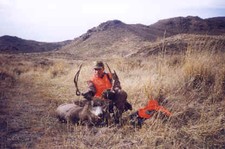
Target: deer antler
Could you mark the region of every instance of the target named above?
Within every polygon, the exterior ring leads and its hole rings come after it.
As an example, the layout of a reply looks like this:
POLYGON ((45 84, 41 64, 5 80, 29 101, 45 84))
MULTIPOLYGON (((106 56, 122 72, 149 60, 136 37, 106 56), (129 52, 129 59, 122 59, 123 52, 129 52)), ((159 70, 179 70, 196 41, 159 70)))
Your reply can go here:
POLYGON ((108 64, 106 62, 106 65, 110 73, 111 75, 112 73, 112 72, 108 64))
POLYGON ((112 84, 112 90, 115 90, 116 87, 120 89, 121 89, 119 78, 115 70, 114 69, 114 73, 113 74, 108 64, 106 62, 106 66, 107 66, 109 71, 112 76, 113 81, 112 84))
POLYGON ((82 63, 79 67, 79 69, 75 75, 74 80, 74 82, 76 90, 76 95, 79 96, 81 95, 81 93, 78 87, 78 79, 80 71, 82 67, 82 63))

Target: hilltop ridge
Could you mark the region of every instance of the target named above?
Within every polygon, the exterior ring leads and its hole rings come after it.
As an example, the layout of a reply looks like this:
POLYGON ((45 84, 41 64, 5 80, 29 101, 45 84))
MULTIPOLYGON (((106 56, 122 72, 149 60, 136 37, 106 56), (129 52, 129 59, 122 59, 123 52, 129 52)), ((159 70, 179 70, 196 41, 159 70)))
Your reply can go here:
MULTIPOLYGON (((215 39, 215 41, 210 41, 215 43, 220 42, 225 47, 223 35, 225 35, 225 17, 218 17, 203 19, 199 17, 195 16, 189 16, 185 17, 177 17, 160 20, 155 23, 150 25, 136 24, 127 24, 119 20, 110 20, 102 23, 97 26, 90 29, 85 33, 77 37, 73 40, 69 40, 61 42, 51 43, 40 42, 29 40, 24 40, 18 37, 4 36, 0 37, 0 53, 19 53, 48 52, 52 54, 64 54, 71 55, 74 57, 84 58, 91 57, 106 57, 110 56, 112 57, 138 55, 143 49, 152 51, 152 48, 147 48, 153 46, 157 47, 161 46, 159 42, 163 39, 165 40, 168 38, 171 42, 177 39, 171 39, 176 38, 180 35, 187 38, 180 38, 180 40, 184 40, 176 44, 177 42, 173 43, 175 48, 169 48, 173 51, 179 51, 186 50, 188 46, 180 46, 180 43, 188 44, 190 37, 196 36, 196 41, 200 41, 197 38, 202 39, 205 35, 206 39, 202 40, 206 42, 209 36, 219 36, 221 37, 218 42, 217 38, 209 38, 211 39, 215 39)), ((221 51, 221 45, 217 48, 221 51)), ((192 44, 195 44, 193 40, 192 39, 192 44)), ((202 44, 195 43, 201 46, 202 44)), ((213 45, 217 46, 216 44, 213 45)))
MULTIPOLYGON (((177 38, 177 35, 184 35, 188 39, 180 38, 180 40, 185 40, 186 45, 188 43, 189 35, 193 37, 193 35, 198 35, 197 38, 201 36, 201 40, 204 36, 207 38, 202 41, 206 41, 209 36, 225 36, 225 17, 218 17, 206 19, 202 19, 198 17, 187 16, 189 17, 178 17, 167 19, 161 20, 149 26, 141 24, 126 24, 121 21, 117 20, 112 20, 105 22, 101 23, 100 25, 89 30, 84 34, 79 37, 74 39, 74 41, 58 50, 59 53, 68 53, 80 58, 85 57, 95 57, 99 56, 106 57, 110 56, 114 57, 119 56, 123 56, 138 55, 142 49, 146 49, 146 47, 153 46, 160 47, 160 41, 167 38, 171 41, 176 40, 170 38, 177 38)), ((175 43, 173 51, 177 49, 177 47, 184 47, 184 49, 179 49, 179 51, 186 50, 188 46, 179 46, 180 44, 175 43)), ((214 43, 218 43, 217 39, 215 39, 214 43)), ((224 41, 222 41, 222 45, 225 46, 224 41)), ((196 37, 196 41, 200 41, 197 39, 196 37)), ((219 40, 225 40, 223 38, 219 40)), ((194 41, 191 41, 193 45, 194 41)), ((201 44, 198 45, 201 46, 201 44)))

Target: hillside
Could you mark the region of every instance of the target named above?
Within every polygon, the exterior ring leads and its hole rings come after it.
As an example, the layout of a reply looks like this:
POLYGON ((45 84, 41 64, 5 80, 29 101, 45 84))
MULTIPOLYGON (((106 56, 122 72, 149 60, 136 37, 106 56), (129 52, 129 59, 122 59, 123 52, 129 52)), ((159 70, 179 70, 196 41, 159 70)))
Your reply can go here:
POLYGON ((70 41, 70 40, 65 41, 61 42, 50 43, 44 42, 39 42, 31 40, 27 40, 16 37, 10 36, 5 35, 7 36, 4 36, 0 37, 0 53, 25 53, 42 52, 51 51, 59 48, 71 42, 70 41))
POLYGON ((89 30, 84 34, 77 38, 75 40, 58 51, 60 53, 68 53, 73 54, 80 57, 95 57, 100 55, 104 56, 109 55, 111 56, 116 55, 126 55, 133 51, 136 48, 140 46, 139 42, 152 40, 152 36, 150 35, 145 34, 146 30, 149 28, 143 25, 128 25, 122 22, 117 20, 112 20, 114 21, 109 21, 101 24, 97 27, 95 27, 89 30))
POLYGON ((189 16, 187 17, 178 17, 161 20, 160 20, 154 24, 150 25, 149 27, 156 30, 164 32, 166 29, 166 33, 167 37, 172 36, 178 34, 184 34, 182 33, 188 34, 192 34, 211 35, 224 35, 225 33, 225 17, 217 17, 205 19, 201 19, 200 17, 195 17, 189 16))
POLYGON ((153 43, 149 43, 140 47, 136 52, 132 53, 126 56, 131 57, 147 57, 152 55, 161 53, 166 54, 173 54, 184 53, 189 49, 193 49, 197 51, 202 51, 221 52, 225 52, 225 36, 207 35, 203 35, 185 34, 180 34, 173 36, 163 39, 153 43))
MULTIPOLYGON (((187 43, 187 40, 191 40, 194 35, 203 35, 201 36, 195 36, 200 38, 196 40, 198 41, 207 35, 206 39, 203 40, 206 41, 209 39, 207 38, 214 39, 208 36, 225 35, 225 21, 224 17, 211 18, 207 19, 202 19, 198 17, 192 17, 179 17, 162 20, 159 21, 154 24, 148 26, 139 24, 126 24, 118 20, 114 20, 105 22, 96 27, 92 28, 69 44, 58 50, 59 53, 67 53, 75 55, 77 57, 96 57, 100 55, 104 57, 112 56, 111 57, 135 55, 135 54, 140 53, 140 49, 145 49, 149 46, 153 46, 160 47, 162 39, 171 40, 169 41, 177 40, 177 35, 182 34, 186 35, 179 39, 181 43, 187 43)), ((175 42, 173 51, 177 51, 177 47, 181 47, 179 43, 175 42)), ((224 38, 221 38, 222 41, 224 45, 224 38)), ((179 51, 186 50, 180 48, 179 51)), ((183 48, 188 46, 182 45, 183 48)), ((216 38, 214 42, 218 42, 216 38)), ((198 48, 204 48, 203 46, 198 48)))

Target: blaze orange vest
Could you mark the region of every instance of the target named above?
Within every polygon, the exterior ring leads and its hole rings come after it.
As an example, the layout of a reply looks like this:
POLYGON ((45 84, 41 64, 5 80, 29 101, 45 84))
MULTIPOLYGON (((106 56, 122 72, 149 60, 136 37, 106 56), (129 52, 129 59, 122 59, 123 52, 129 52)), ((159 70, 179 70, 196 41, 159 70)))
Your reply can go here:
POLYGON ((92 81, 96 89, 95 97, 101 97, 103 91, 107 89, 109 89, 113 86, 112 85, 109 79, 109 75, 108 77, 107 74, 103 74, 105 75, 101 78, 94 75, 91 81, 92 81))
POLYGON ((151 110, 160 111, 162 112, 168 116, 172 115, 171 114, 171 112, 170 112, 165 108, 163 106, 159 106, 158 102, 155 100, 149 100, 148 104, 145 107, 138 110, 138 114, 141 118, 145 118, 147 119, 151 117, 151 115, 147 114, 147 111, 153 111, 151 110))

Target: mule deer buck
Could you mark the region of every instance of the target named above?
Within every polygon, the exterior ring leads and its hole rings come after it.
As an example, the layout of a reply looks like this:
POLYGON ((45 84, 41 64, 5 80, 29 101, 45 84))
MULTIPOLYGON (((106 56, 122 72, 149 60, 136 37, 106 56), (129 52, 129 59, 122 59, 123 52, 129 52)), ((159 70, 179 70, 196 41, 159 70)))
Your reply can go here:
POLYGON ((93 125, 97 124, 99 120, 101 115, 102 115, 102 107, 99 106, 93 107, 93 104, 90 100, 88 103, 83 106, 85 107, 81 107, 77 105, 72 103, 64 104, 60 105, 56 110, 56 115, 61 122, 70 122, 74 124, 84 124, 93 125))

